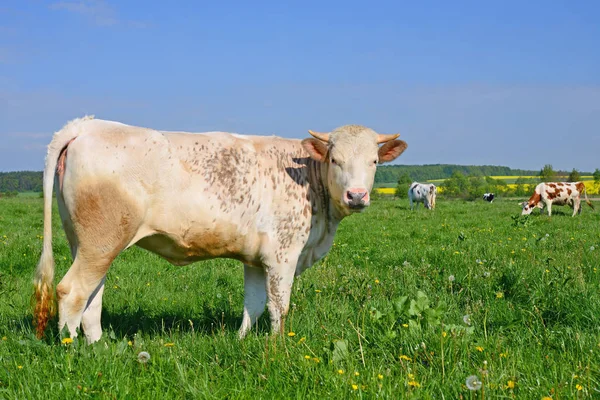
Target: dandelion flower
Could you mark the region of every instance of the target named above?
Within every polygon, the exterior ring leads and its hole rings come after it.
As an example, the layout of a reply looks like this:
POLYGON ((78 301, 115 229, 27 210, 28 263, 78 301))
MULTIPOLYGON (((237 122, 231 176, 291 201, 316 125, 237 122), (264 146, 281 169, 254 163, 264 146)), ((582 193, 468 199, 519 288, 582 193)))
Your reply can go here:
POLYGON ((18 365, 17 367, 18 369, 22 369, 24 367, 22 365, 18 365))
POLYGON ((405 323, 401 325, 405 328, 408 328, 409 326, 409 325, 405 323))
POLYGON ((63 338, 61 342, 63 344, 69 344, 73 343, 73 339, 71 338, 63 338))
POLYGON ((443 331, 442 333, 442 337, 444 337, 444 339, 447 335, 447 332, 443 331))
POLYGON ((320 363, 320 359, 316 357, 313 357, 312 360, 316 363, 320 363))
POLYGON ((358 385, 354 384, 352 384, 352 388, 353 390, 357 390, 358 389, 358 385))
POLYGON ((374 284, 378 284, 381 282, 377 279, 376 278, 374 282, 376 283, 374 284))
POLYGON ((450 282, 454 282, 455 281, 455 277, 454 275, 450 275, 448 278, 448 279, 450 282))
POLYGON ((315 289, 316 294, 317 293, 321 293, 321 290, 317 289, 315 289))
POLYGON ((468 314, 463 316, 463 321, 465 324, 470 326, 471 324, 471 319, 469 315, 468 314))
POLYGON ((477 351, 482 352, 484 351, 484 348, 480 346, 477 346, 476 349, 477 351))
POLYGON ((5 337, 4 335, 2 338, 3 341, 6 341, 7 339, 6 335, 5 337))
POLYGON ((405 355, 401 355, 400 358, 402 360, 408 361, 412 361, 411 358, 405 355))
POLYGON ((481 389, 482 385, 482 383, 476 375, 472 375, 466 378, 466 385, 469 390, 474 391, 481 389))
POLYGON ((305 355, 304 358, 308 360, 308 359, 312 358, 308 355, 305 355))
POLYGON ((583 390, 583 386, 579 384, 577 384, 576 387, 577 390, 579 391, 583 390))
POLYGON ((357 371, 355 371, 354 374, 355 376, 359 376, 361 374, 357 371))
POLYGON ((382 380, 384 377, 382 374, 378 374, 377 378, 378 376, 378 379, 382 380))
POLYGON ((344 370, 342 369, 340 369, 336 372, 339 372, 337 373, 341 375, 344 374, 344 370))
POLYGON ((164 346, 167 347, 172 347, 176 344, 170 342, 169 343, 165 343, 164 346))
POLYGON ((150 355, 148 352, 144 351, 143 351, 138 354, 138 361, 143 364, 147 363, 150 359, 150 355))
POLYGON ((499 354, 500 358, 507 358, 508 354, 507 352, 503 352, 505 353, 501 353, 499 354))
POLYGON ((496 298, 500 299, 504 297, 504 294, 501 292, 497 292, 496 294, 496 298))
POLYGON ((507 383, 506 387, 511 390, 515 388, 515 382, 511 380, 510 379, 507 383))
POLYGON ((128 346, 132 346, 133 345, 132 341, 129 341, 127 342, 128 346))
POLYGON ((553 400, 551 397, 547 396, 546 396, 541 399, 542 400, 553 400))
POLYGON ((419 388, 421 385, 416 381, 413 380, 408 382, 408 385, 412 387, 419 388))
POLYGON ((288 332, 287 336, 288 335, 290 337, 291 337, 295 336, 295 333, 293 332, 288 332))
POLYGON ((299 339, 298 344, 300 344, 304 342, 305 340, 306 342, 306 337, 301 337, 303 338, 299 339))

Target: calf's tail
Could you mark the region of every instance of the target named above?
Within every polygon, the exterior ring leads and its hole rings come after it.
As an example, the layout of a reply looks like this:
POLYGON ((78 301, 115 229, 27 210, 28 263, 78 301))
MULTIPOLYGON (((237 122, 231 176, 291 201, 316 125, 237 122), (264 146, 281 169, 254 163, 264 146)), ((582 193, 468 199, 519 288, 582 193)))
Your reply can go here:
MULTIPOLYGON (((85 117, 70 122, 62 129, 56 133, 48 147, 43 178, 44 215, 43 232, 43 247, 40 259, 37 266, 33 282, 34 286, 34 292, 32 297, 33 309, 33 322, 38 338, 42 338, 48 322, 56 313, 56 303, 54 286, 53 282, 55 266, 52 247, 52 207, 54 179, 61 155, 66 151, 67 147, 81 132, 80 125, 81 121, 92 119, 94 117, 85 117)), ((62 169, 65 164, 59 165, 62 169)))

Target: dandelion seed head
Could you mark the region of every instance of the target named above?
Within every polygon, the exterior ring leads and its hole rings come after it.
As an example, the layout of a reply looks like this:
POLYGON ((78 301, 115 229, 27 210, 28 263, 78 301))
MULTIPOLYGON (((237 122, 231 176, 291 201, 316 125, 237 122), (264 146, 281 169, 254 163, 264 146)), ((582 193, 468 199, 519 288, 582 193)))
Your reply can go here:
POLYGON ((137 358, 139 362, 143 364, 147 363, 150 359, 150 355, 148 352, 144 351, 143 351, 139 353, 137 358))
POLYGON ((596 250, 595 249, 595 246, 590 246, 589 250, 592 251, 596 250))
POLYGON ((470 314, 469 316, 468 314, 463 316, 463 321, 465 324, 470 326, 471 325, 471 321, 470 314))
POLYGON ((475 375, 472 375, 466 378, 466 385, 469 390, 474 391, 480 390, 482 386, 482 383, 479 378, 475 375))
POLYGON ((454 282, 455 281, 455 277, 454 275, 450 275, 448 278, 448 279, 450 282, 454 282))

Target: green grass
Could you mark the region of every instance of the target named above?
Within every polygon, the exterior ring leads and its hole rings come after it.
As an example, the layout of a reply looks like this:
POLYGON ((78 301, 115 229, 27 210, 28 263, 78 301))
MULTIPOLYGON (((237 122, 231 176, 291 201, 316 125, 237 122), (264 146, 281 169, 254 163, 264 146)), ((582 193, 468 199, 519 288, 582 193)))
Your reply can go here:
MULTIPOLYGON (((548 395, 555 399, 600 397, 600 271, 600 215, 586 207, 581 215, 572 219, 568 208, 555 207, 553 216, 516 217, 521 209, 515 202, 486 202, 438 201, 437 210, 409 212, 407 201, 378 200, 367 212, 347 218, 341 225, 330 254, 295 281, 286 330, 296 335, 271 338, 266 312, 253 332, 243 341, 236 340, 243 304, 243 272, 239 262, 216 260, 178 268, 141 249, 133 248, 120 255, 109 271, 104 298, 103 338, 91 347, 80 341, 62 345, 54 320, 46 340, 36 340, 32 332, 30 310, 31 280, 41 249, 42 199, 31 197, 0 200, 0 398, 306 398, 499 398, 538 399, 548 395), (470 392, 464 384, 470 374, 483 379, 483 391, 470 392), (151 357, 145 365, 137 361, 139 351, 147 351, 151 357)), ((69 267, 70 253, 55 211, 54 242, 58 281, 69 267)))

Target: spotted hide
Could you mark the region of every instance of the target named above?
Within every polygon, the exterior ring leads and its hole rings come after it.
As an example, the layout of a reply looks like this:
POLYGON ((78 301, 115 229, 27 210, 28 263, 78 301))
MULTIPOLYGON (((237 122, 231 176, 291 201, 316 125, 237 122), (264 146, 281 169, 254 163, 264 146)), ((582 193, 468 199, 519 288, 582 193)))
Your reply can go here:
POLYGON ((409 202, 411 210, 414 208, 417 208, 419 203, 423 203, 427 209, 435 209, 437 189, 434 184, 425 184, 414 182, 410 185, 408 192, 409 202))
POLYGON ((588 200, 584 182, 549 182, 545 183, 541 183, 537 185, 533 194, 528 201, 521 203, 523 215, 531 214, 534 208, 539 207, 541 212, 545 205, 549 216, 551 216, 552 205, 568 205, 573 208, 573 216, 581 212, 581 202, 580 195, 583 193, 586 203, 593 209, 593 204, 588 200))
POLYGON ((398 135, 381 135, 366 127, 355 125, 342 126, 329 133, 310 132, 313 137, 301 140, 213 132, 198 134, 160 131, 86 117, 72 121, 55 134, 49 146, 44 175, 44 230, 43 249, 34 280, 35 292, 34 318, 39 336, 43 335, 46 324, 53 311, 54 292, 58 300, 59 328, 67 327, 72 337, 81 324, 88 342, 98 341, 102 333, 100 320, 105 279, 108 268, 121 251, 135 245, 155 253, 177 266, 214 258, 232 258, 244 263, 244 310, 239 336, 244 337, 267 306, 274 332, 281 332, 287 314, 294 277, 323 257, 330 250, 338 224, 343 218, 368 207, 377 164, 392 161, 406 149, 406 143, 396 139, 398 135), (52 250, 51 214, 53 187, 56 191, 60 215, 73 257, 73 264, 53 291, 54 264, 52 250))

